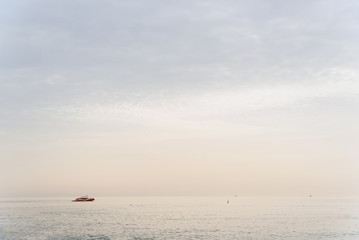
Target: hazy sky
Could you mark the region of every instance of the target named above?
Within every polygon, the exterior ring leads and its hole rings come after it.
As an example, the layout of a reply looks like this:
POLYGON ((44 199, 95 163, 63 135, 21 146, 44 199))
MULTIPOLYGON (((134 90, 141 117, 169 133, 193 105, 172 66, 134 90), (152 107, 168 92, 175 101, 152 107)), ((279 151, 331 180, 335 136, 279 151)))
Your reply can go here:
POLYGON ((0 196, 67 196, 83 194, 100 195, 230 195, 249 196, 253 195, 326 196, 359 196, 359 144, 359 2, 332 0, 313 1, 259 0, 252 1, 170 0, 105 0, 75 1, 15 0, 3 2, 0 13, 0 196))

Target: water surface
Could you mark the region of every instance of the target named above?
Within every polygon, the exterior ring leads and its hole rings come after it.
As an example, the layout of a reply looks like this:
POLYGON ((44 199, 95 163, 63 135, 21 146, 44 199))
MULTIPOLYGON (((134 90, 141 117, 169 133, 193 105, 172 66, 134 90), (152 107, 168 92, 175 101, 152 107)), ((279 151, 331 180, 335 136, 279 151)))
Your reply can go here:
POLYGON ((302 199, 284 198, 196 197, 120 197, 116 198, 98 198, 93 202, 72 202, 68 199, 19 199, 11 200, 1 199, 0 204, 0 240, 20 240, 25 239, 48 240, 65 239, 74 240, 97 239, 130 239, 135 240, 154 239, 219 239, 224 240, 235 239, 252 240, 256 239, 281 240, 331 239, 336 240, 359 240, 359 199, 326 199, 306 198, 302 199))

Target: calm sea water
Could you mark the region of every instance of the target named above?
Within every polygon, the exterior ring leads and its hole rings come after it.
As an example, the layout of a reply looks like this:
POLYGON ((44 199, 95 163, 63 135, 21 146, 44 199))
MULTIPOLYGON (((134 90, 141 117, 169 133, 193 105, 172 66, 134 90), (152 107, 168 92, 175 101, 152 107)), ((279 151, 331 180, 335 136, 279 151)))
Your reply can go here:
POLYGON ((136 198, 123 197, 119 198, 98 198, 93 202, 72 202, 68 199, 35 199, 0 200, 0 240, 43 239, 55 240, 60 239, 78 240, 87 239, 131 239, 135 240, 156 239, 215 239, 272 240, 279 239, 290 240, 333 239, 337 240, 354 239, 359 240, 359 199, 318 199, 314 198, 298 199, 248 198, 234 197, 230 198, 218 197, 141 197, 136 198), (231 200, 228 204, 227 199, 231 200))

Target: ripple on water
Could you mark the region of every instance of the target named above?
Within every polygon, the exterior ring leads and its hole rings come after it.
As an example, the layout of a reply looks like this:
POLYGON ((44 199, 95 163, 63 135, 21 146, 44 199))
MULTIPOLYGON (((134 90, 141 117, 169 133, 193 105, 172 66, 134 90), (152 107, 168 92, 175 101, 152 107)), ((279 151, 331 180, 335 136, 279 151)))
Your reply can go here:
POLYGON ((21 240, 25 239, 48 240, 58 239, 79 240, 136 239, 140 240, 183 239, 224 239, 241 239, 248 240, 265 239, 276 240, 321 239, 350 240, 359 239, 359 201, 355 200, 283 199, 249 199, 235 198, 228 204, 221 198, 189 198, 97 198, 96 202, 83 204, 79 203, 73 203, 67 200, 48 201, 44 200, 11 202, 0 201, 0 240, 21 240))

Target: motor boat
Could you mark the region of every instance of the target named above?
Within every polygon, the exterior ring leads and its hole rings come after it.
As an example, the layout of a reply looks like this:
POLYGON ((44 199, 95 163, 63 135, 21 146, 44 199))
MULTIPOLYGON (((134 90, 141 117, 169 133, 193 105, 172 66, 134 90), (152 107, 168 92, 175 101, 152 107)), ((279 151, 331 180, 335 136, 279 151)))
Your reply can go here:
POLYGON ((71 201, 73 202, 81 202, 94 201, 95 199, 94 198, 90 198, 86 195, 87 196, 84 196, 77 198, 74 200, 71 201))

